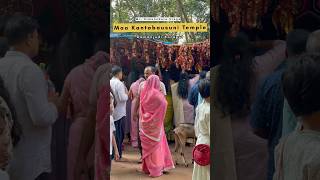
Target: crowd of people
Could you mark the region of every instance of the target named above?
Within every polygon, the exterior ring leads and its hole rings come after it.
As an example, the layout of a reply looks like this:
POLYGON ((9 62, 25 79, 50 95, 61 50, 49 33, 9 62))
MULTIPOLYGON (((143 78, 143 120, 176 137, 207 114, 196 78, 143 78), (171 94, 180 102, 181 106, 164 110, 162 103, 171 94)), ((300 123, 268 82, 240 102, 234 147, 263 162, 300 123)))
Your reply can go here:
POLYGON ((107 122, 105 118, 106 111, 104 107, 109 103, 109 99, 102 95, 108 90, 108 73, 112 66, 108 63, 107 44, 106 40, 97 40, 93 55, 82 63, 71 70, 65 79, 63 89, 60 96, 49 84, 50 79, 46 79, 44 72, 33 60, 39 53, 40 38, 38 23, 33 18, 21 15, 14 15, 8 19, 3 29, 1 27, 1 46, 2 58, 0 62, 1 91, 0 136, 1 141, 0 152, 0 179, 27 180, 52 179, 53 164, 63 157, 63 150, 57 159, 51 159, 54 138, 53 132, 55 124, 62 120, 71 121, 68 135, 64 136, 64 132, 57 132, 64 138, 68 138, 67 153, 67 179, 90 179, 94 177, 98 179, 107 179, 107 153, 108 149, 106 136, 99 136, 99 134, 107 133, 106 128, 99 128, 107 122), (99 102, 105 102, 103 107, 99 102))
POLYGON ((248 180, 263 179, 267 180, 300 179, 320 179, 320 174, 318 149, 319 145, 319 99, 317 95, 319 88, 319 69, 320 35, 319 30, 311 33, 301 29, 295 29, 287 34, 286 41, 277 40, 271 41, 260 41, 250 42, 246 34, 240 33, 234 37, 227 37, 224 42, 224 56, 220 64, 213 69, 213 99, 212 104, 214 109, 211 113, 214 120, 213 130, 214 134, 212 141, 215 148, 212 155, 215 160, 211 176, 221 180, 248 180), (257 55, 253 49, 263 49, 257 55))
POLYGON ((213 165, 208 164, 204 165, 194 156, 193 180, 203 180, 212 177, 221 180, 250 180, 263 179, 267 180, 298 179, 320 179, 319 158, 319 100, 318 96, 320 76, 320 31, 310 32, 300 29, 296 29, 288 33, 286 40, 260 41, 251 42, 245 34, 241 33, 234 37, 225 37, 221 64, 207 72, 203 71, 196 75, 181 70, 174 64, 164 72, 159 65, 143 65, 130 62, 135 75, 125 75, 121 67, 110 64, 105 41, 97 41, 90 58, 72 69, 65 78, 61 94, 56 93, 49 85, 42 70, 33 60, 39 53, 39 27, 36 21, 29 17, 18 15, 9 19, 1 33, 0 86, 0 179, 23 180, 34 180, 49 179, 52 171, 51 147, 52 143, 52 126, 63 117, 71 123, 68 134, 67 157, 67 180, 88 179, 105 179, 111 172, 110 160, 123 161, 124 151, 124 140, 128 132, 131 145, 139 151, 142 165, 139 171, 156 178, 175 168, 174 159, 168 143, 168 133, 183 124, 191 125, 194 129, 196 138, 195 149, 203 145, 210 145, 210 114, 213 119, 213 165), (110 123, 110 140, 108 136, 108 123, 110 123), (213 86, 210 95, 210 81, 213 86), (209 112, 212 104, 213 111, 209 112), (213 171, 210 175, 210 166, 213 171))
MULTIPOLYGON (((123 153, 123 141, 126 134, 125 127, 129 120, 131 125, 129 139, 132 146, 140 151, 142 167, 138 171, 149 175, 152 177, 158 177, 167 172, 171 169, 175 168, 171 151, 168 144, 168 140, 166 136, 165 125, 166 114, 168 111, 168 101, 165 96, 172 94, 174 118, 174 123, 170 123, 172 130, 182 124, 193 124, 198 138, 197 144, 210 144, 210 119, 210 91, 209 72, 202 71, 200 74, 193 77, 186 72, 182 72, 170 77, 171 83, 168 88, 161 80, 161 71, 153 66, 146 66, 143 73, 141 72, 128 88, 123 81, 124 79, 122 68, 115 65, 112 69, 112 78, 110 82, 111 91, 110 102, 112 114, 110 125, 110 146, 114 152, 110 152, 111 158, 117 161, 122 161, 123 153), (190 105, 191 101, 196 101, 196 105, 190 105), (200 107, 194 112, 198 103, 200 107), (128 103, 131 108, 127 111, 128 103)), ((195 165, 194 175, 194 179, 209 179, 209 166, 204 170, 199 166, 195 165)))
MULTIPOLYGON (((140 171, 148 174, 153 177, 157 177, 175 168, 171 150, 170 150, 167 137, 168 133, 181 124, 189 124, 194 127, 198 138, 197 143, 209 145, 210 90, 209 73, 204 71, 197 75, 186 73, 173 64, 170 72, 162 75, 159 65, 138 65, 131 62, 131 69, 135 69, 136 76, 124 75, 121 67, 110 64, 109 56, 106 52, 106 41, 97 40, 90 58, 85 59, 67 73, 60 93, 56 92, 51 82, 39 65, 34 62, 34 58, 39 55, 40 38, 39 25, 33 18, 21 15, 15 15, 8 19, 1 33, 1 43, 0 80, 0 106, 0 137, 1 141, 0 152, 0 179, 22 180, 31 180, 52 179, 53 165, 57 160, 52 158, 52 151, 53 143, 56 139, 55 126, 62 121, 70 122, 67 133, 59 131, 60 137, 67 138, 66 161, 66 176, 67 180, 84 179, 107 179, 111 170, 109 164, 111 159, 118 161, 123 160, 123 142, 127 133, 125 129, 129 122, 130 144, 140 151, 142 167, 140 171), (108 130, 107 125, 110 116, 110 139, 108 139, 108 130), (170 103, 174 116, 170 115, 170 103), (168 101, 168 96, 172 96, 172 100, 168 101), (111 108, 104 108, 109 104, 111 108), (202 106, 198 111, 197 106, 202 106), (160 81, 167 78, 164 82, 160 81)), ((204 167, 195 165, 194 172, 194 179, 209 178, 209 166, 204 167)))

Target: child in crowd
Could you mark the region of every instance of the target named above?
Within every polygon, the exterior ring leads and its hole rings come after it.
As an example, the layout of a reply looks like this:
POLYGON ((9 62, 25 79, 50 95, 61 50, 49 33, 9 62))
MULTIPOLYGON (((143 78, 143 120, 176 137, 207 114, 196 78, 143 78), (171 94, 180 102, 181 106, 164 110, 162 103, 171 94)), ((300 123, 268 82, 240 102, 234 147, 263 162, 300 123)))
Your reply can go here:
POLYGON ((115 157, 113 158, 117 161, 118 161, 120 156, 119 155, 118 149, 116 143, 115 137, 114 135, 114 131, 116 131, 113 118, 112 113, 113 115, 114 107, 114 98, 111 92, 110 94, 110 153, 111 159, 113 159, 112 155, 114 151, 114 153, 115 157), (114 146, 114 150, 113 148, 114 146))
POLYGON ((283 91, 289 105, 296 117, 300 119, 302 125, 301 127, 282 139, 278 145, 275 152, 275 159, 276 171, 274 175, 274 180, 300 180, 304 179, 312 180, 316 180, 320 179, 320 100, 320 54, 305 54, 290 64, 288 68, 283 75, 282 80, 283 91))
MULTIPOLYGON (((204 100, 196 109, 195 131, 195 132, 197 139, 196 145, 200 145, 210 146, 210 82, 208 79, 205 79, 201 80, 198 86, 199 86, 199 92, 201 96, 204 100)), ((193 175, 192 180, 210 180, 210 164, 208 165, 200 165, 195 162, 194 164, 193 175)), ((203 159, 209 160, 209 157, 204 156, 206 157, 200 157, 203 159)))

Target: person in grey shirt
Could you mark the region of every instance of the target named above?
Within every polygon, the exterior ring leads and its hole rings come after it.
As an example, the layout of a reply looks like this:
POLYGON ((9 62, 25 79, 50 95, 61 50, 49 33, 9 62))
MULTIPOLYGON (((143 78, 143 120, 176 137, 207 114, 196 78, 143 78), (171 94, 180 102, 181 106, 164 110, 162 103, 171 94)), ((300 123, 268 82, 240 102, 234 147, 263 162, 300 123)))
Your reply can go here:
MULTIPOLYGON (((283 116, 282 133, 282 137, 284 137, 289 134, 293 132, 295 130, 300 128, 301 126, 301 119, 297 118, 294 114, 286 99, 284 101, 283 112, 283 116)), ((306 51, 309 53, 319 53, 320 51, 320 30, 316 30, 309 35, 306 46, 306 51)))
POLYGON ((8 172, 11 180, 32 180, 45 179, 51 171, 51 154, 50 150, 51 142, 51 128, 57 119, 58 113, 57 107, 58 103, 58 98, 57 94, 52 94, 48 97, 48 87, 42 71, 31 59, 37 55, 39 50, 38 25, 36 21, 29 17, 21 16, 14 16, 7 23, 5 29, 5 35, 10 46, 10 50, 6 54, 4 58, 0 59, 0 74, 9 93, 15 107, 18 121, 21 125, 22 129, 22 135, 20 140, 13 150, 13 156, 8 168, 8 172))
POLYGON ((288 135, 282 138, 275 150, 275 171, 273 180, 320 180, 320 99, 320 88, 319 84, 320 78, 320 57, 319 53, 311 54, 313 53, 307 53, 291 63, 289 65, 282 77, 282 90, 294 115, 299 119, 301 126, 288 135))

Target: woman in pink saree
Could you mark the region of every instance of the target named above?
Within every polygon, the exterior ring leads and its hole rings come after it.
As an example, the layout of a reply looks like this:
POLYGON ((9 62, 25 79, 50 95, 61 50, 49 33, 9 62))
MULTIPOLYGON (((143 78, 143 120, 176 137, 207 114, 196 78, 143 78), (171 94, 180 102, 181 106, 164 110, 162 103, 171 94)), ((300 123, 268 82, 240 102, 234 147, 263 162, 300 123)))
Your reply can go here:
POLYGON ((131 129, 130 133, 131 139, 131 143, 132 147, 137 148, 138 146, 138 126, 137 121, 138 123, 138 118, 137 114, 138 112, 136 111, 137 107, 136 106, 136 102, 138 99, 139 98, 138 93, 140 83, 144 81, 144 78, 140 78, 132 84, 129 91, 129 96, 132 102, 131 111, 131 129))
MULTIPOLYGON (((78 155, 81 137, 83 130, 83 125, 86 120, 87 116, 87 111, 89 104, 89 94, 93 77, 97 68, 101 65, 107 62, 109 56, 105 52, 99 51, 95 55, 88 59, 82 64, 72 69, 66 78, 63 89, 61 97, 61 102, 64 107, 66 115, 71 119, 72 123, 69 131, 69 135, 67 153, 67 165, 68 173, 67 171, 68 180, 75 180, 74 175, 76 160, 77 155, 78 155)), ((90 164, 89 166, 93 167, 93 150, 89 159, 90 164)), ((87 178, 86 176, 79 180, 86 180, 87 178)))
POLYGON ((143 155, 142 160, 142 169, 145 173, 150 175, 152 177, 157 177, 161 176, 164 172, 174 168, 172 157, 167 141, 164 129, 164 121, 167 104, 166 100, 164 96, 160 91, 160 82, 159 77, 155 75, 151 75, 146 81, 145 85, 141 93, 140 100, 140 133, 139 133, 141 141, 143 155))

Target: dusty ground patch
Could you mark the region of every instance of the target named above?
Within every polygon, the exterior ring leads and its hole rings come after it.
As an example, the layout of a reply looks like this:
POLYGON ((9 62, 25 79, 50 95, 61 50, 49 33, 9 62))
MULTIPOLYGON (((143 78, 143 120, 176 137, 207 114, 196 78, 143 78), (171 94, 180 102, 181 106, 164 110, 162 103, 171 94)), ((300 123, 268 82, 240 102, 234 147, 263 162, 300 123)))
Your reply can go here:
MULTIPOLYGON (((140 157, 138 150, 133 148, 127 144, 126 143, 125 147, 123 158, 125 162, 112 162, 111 179, 112 180, 145 180, 154 179, 152 178, 151 178, 147 175, 136 172, 137 169, 141 168, 141 164, 137 164, 138 161, 140 157)), ((175 169, 171 170, 169 174, 165 174, 159 178, 155 178, 155 179, 160 180, 191 180, 192 178, 192 174, 193 166, 191 163, 188 168, 187 168, 182 165, 178 165, 175 169)), ((186 150, 186 155, 188 160, 191 161, 191 155, 192 147, 187 147, 186 150)), ((170 148, 173 153, 174 144, 170 144, 170 148)))

